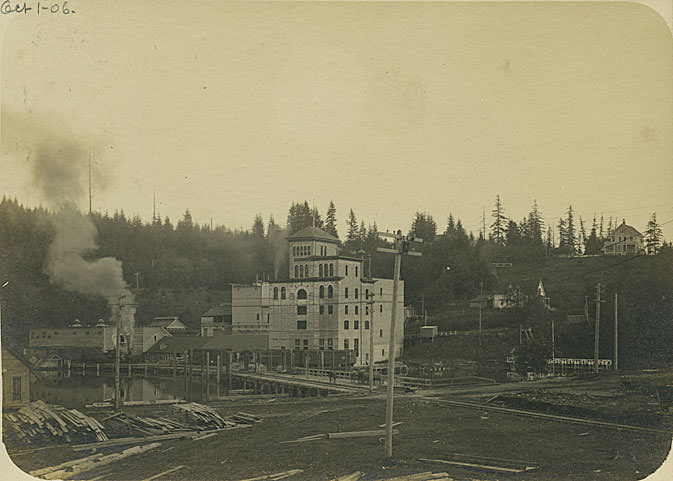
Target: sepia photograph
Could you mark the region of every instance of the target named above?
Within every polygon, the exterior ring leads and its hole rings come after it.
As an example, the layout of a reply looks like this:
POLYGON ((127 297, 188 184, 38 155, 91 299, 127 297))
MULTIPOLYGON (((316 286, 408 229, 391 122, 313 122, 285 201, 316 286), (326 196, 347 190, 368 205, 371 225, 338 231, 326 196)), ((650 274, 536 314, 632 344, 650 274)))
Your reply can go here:
POLYGON ((0 477, 8 480, 167 481, 610 481, 673 480, 670 453, 673 434, 673 1, 562 1, 354 1, 0 0, 0 335, 2 371, 0 477))

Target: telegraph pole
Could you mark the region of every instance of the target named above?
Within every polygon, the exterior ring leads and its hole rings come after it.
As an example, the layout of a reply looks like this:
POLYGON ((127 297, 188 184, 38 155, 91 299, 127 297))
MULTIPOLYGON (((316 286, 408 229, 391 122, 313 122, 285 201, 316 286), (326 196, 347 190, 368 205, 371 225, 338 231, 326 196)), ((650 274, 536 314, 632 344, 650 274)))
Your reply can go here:
POLYGON ((372 395, 374 387, 374 355, 375 357, 374 348, 374 298, 375 294, 370 292, 370 298, 367 302, 369 306, 370 312, 370 325, 369 348, 369 377, 369 393, 372 395))
POLYGON ((618 370, 618 294, 616 291, 614 294, 614 342, 613 357, 614 355, 613 366, 615 371, 618 370))
POLYGON ((121 321, 122 301, 126 296, 120 296, 119 301, 119 313, 116 320, 115 350, 115 397, 115 410, 119 411, 121 407, 120 390, 120 339, 121 321))
POLYGON ((598 373, 599 371, 598 363, 599 359, 599 349, 600 317, 601 289, 601 285, 599 281, 596 290, 596 311, 595 328, 594 351, 594 372, 598 373))
POLYGON ((551 322, 551 330, 552 352, 552 377, 555 373, 555 322, 553 319, 551 322))
POLYGON ((378 234, 394 238, 394 248, 377 248, 378 251, 392 253, 395 255, 395 261, 393 283, 392 310, 391 317, 389 343, 388 361, 387 401, 386 406, 386 424, 385 455, 388 459, 392 457, 393 415, 393 407, 395 372, 395 326, 397 311, 398 292, 401 266, 401 258, 403 254, 418 256, 422 256, 421 252, 409 251, 409 242, 423 243, 423 239, 405 237, 399 229, 396 234, 378 234))

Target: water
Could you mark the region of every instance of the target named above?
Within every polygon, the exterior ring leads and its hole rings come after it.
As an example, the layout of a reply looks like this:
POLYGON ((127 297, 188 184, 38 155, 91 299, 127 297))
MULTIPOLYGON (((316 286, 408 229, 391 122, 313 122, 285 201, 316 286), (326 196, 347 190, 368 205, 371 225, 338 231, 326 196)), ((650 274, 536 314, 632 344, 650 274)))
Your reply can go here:
MULTIPOLYGON (((31 384, 31 399, 36 400, 40 399, 48 403, 61 405, 70 408, 78 408, 90 403, 113 400, 114 394, 114 378, 109 376, 74 376, 66 377, 56 373, 50 376, 44 376, 31 384)), ((132 377, 122 377, 120 383, 122 399, 126 401, 147 401, 185 399, 185 384, 183 378, 134 376, 132 377)), ((205 387, 201 382, 194 379, 192 383, 192 390, 188 400, 197 401, 202 401, 206 399, 205 387)), ((217 388, 215 383, 211 383, 210 388, 211 395, 215 394, 217 388)))

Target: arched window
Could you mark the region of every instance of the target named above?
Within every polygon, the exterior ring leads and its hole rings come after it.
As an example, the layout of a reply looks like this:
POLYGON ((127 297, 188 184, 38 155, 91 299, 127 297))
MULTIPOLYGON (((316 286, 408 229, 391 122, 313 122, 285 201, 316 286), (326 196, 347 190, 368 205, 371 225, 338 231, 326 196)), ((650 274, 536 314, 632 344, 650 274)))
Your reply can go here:
POLYGON ((297 278, 299 277, 299 267, 300 266, 296 265, 294 267, 294 277, 297 278))
POLYGON ((319 288, 319 298, 324 298, 325 294, 325 289, 323 285, 322 284, 319 288))
POLYGON ((323 277, 323 266, 321 263, 319 266, 319 277, 323 277))
POLYGON ((331 278, 334 274, 334 266, 331 262, 329 265, 329 274, 331 278))
POLYGON ((309 264, 305 265, 305 271, 304 269, 305 275, 305 277, 309 277, 309 265, 307 265, 309 264))
POLYGON ((311 246, 308 246, 308 254, 310 257, 311 253, 311 246))
POLYGON ((293 246, 292 249, 292 255, 295 256, 296 256, 296 247, 293 246))
POLYGON ((302 278, 304 277, 304 267, 305 266, 301 265, 299 267, 299 277, 302 278))
POLYGON ((327 276, 328 276, 328 264, 324 264, 324 275, 327 276))
POLYGON ((301 289, 297 291, 297 299, 299 300, 303 300, 307 299, 307 294, 306 290, 302 289, 301 289))
POLYGON ((333 298, 333 286, 329 285, 328 288, 328 298, 333 298))
POLYGON ((366 289, 365 294, 365 299, 369 299, 369 291, 370 290, 366 289))
POLYGON ((278 294, 279 292, 278 287, 274 287, 273 292, 273 297, 276 301, 278 298, 278 294))
POLYGON ((286 299, 286 289, 287 288, 283 287, 281 289, 281 300, 282 300, 286 299))

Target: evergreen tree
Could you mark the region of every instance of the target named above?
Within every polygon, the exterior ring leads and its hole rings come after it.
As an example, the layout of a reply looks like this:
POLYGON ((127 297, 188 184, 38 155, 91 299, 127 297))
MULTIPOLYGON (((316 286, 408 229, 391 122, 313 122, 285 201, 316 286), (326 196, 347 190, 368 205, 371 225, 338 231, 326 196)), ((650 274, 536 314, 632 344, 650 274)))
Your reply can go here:
POLYGON ((252 229, 252 236, 256 239, 264 239, 265 235, 265 229, 263 220, 261 215, 257 214, 255 217, 252 229))
POLYGON ((510 219, 507 226, 506 235, 506 245, 509 247, 519 247, 521 244, 521 236, 519 228, 516 222, 510 219))
POLYGON ((353 209, 350 209, 348 221, 347 226, 348 228, 346 237, 346 241, 344 243, 344 249, 352 254, 353 254, 360 250, 361 247, 359 226, 353 209))
POLYGON ((526 230, 524 238, 525 238, 530 246, 539 246, 543 245, 543 241, 544 223, 541 212, 540 212, 536 201, 535 199, 532 208, 528 216, 526 224, 526 230))
POLYGON ((425 213, 417 212, 414 219, 411 224, 410 235, 421 238, 427 243, 434 240, 436 233, 436 224, 431 215, 425 213))
POLYGON ((656 213, 652 213, 650 220, 648 222, 646 231, 644 237, 647 253, 651 255, 659 252, 662 241, 662 231, 657 221, 656 217, 656 213))
POLYGON ((287 229, 289 234, 294 233, 306 227, 312 226, 314 221, 313 212, 309 206, 308 202, 304 200, 304 203, 293 203, 290 208, 287 220, 287 229))
POLYGON ((501 202, 499 195, 496 196, 496 201, 492 214, 494 221, 491 225, 491 237, 495 243, 502 245, 505 239, 507 220, 504 214, 504 209, 501 202))
MULTIPOLYGON (((580 219, 580 230, 579 234, 578 243, 584 251, 586 254, 586 248, 587 238, 583 220, 581 216, 580 215, 579 221, 580 219)), ((578 249, 578 254, 580 251, 580 249, 578 249)))
POLYGON ((336 216, 336 210, 333 202, 331 200, 326 214, 325 225, 325 231, 334 236, 338 237, 336 225, 337 221, 336 216))
POLYGON ((577 239, 576 230, 574 222, 574 215, 572 205, 570 205, 567 212, 566 216, 565 227, 565 241, 568 248, 568 252, 571 256, 577 254, 577 239))
POLYGON ((559 249, 565 252, 569 251, 567 228, 567 222, 564 218, 560 218, 558 224, 558 235, 559 239, 558 246, 559 249))
POLYGON ((601 213, 600 220, 598 236, 600 240, 604 240, 605 239, 604 224, 604 215, 605 214, 601 213))
POLYGON ((455 224, 454 219, 451 213, 450 213, 448 217, 446 232, 445 233, 450 236, 454 234, 455 232, 455 224))

